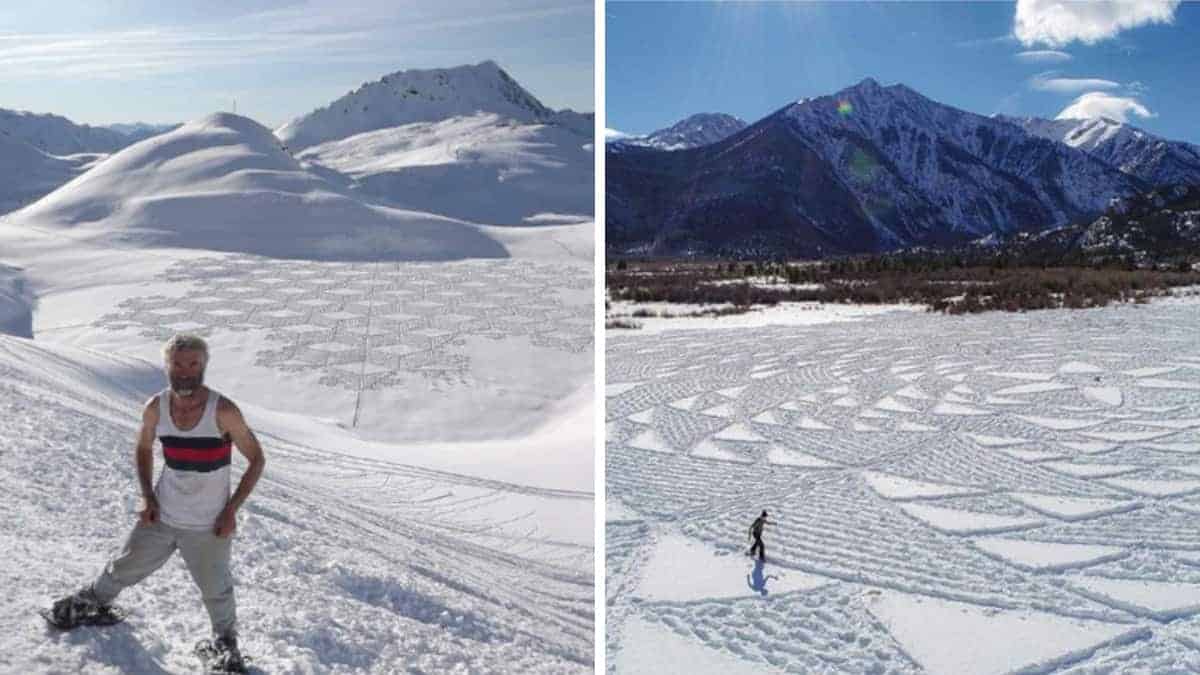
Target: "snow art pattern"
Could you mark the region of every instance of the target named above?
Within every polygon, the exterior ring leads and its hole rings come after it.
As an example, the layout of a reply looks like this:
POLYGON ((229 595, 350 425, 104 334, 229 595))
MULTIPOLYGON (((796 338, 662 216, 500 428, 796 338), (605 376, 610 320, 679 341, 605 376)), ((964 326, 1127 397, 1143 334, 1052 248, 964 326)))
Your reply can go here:
POLYGON ((270 330, 266 340, 278 347, 258 352, 257 365, 297 372, 321 369, 321 384, 355 390, 396 386, 412 373, 450 383, 464 381, 470 370, 469 358, 458 352, 468 337, 507 340, 526 337, 534 346, 578 354, 590 350, 594 339, 591 302, 564 302, 564 291, 590 291, 591 275, 570 267, 514 261, 473 261, 457 263, 331 263, 278 260, 246 256, 208 258, 176 264, 161 278, 166 281, 194 283, 193 290, 181 298, 154 296, 127 299, 120 304, 121 311, 103 316, 95 325, 111 329, 135 328, 146 338, 164 339, 180 331, 208 336, 216 328, 235 330, 270 330))
POLYGON ((1200 337, 1200 305, 1166 300, 1151 306, 962 317, 901 313, 853 324, 673 332, 644 337, 610 331, 607 344, 608 656, 609 672, 620 672, 641 658, 646 626, 657 627, 655 638, 715 657, 733 656, 756 672, 854 673, 1151 672, 1200 670, 1200 641, 1186 635, 1200 626, 1200 337), (747 588, 746 527, 764 507, 776 523, 766 534, 768 594, 747 588), (726 593, 699 571, 728 566, 733 589, 726 593), (698 550, 686 559, 680 537, 698 550), (669 576, 654 570, 679 563, 669 576))

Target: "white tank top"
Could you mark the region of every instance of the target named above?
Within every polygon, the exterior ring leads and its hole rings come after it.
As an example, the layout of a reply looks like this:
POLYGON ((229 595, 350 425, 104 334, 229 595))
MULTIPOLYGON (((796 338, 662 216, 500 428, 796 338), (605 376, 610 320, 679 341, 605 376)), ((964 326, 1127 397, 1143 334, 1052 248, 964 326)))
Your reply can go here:
POLYGON ((222 434, 217 426, 216 411, 220 393, 210 389, 204 411, 195 427, 186 431, 177 428, 170 415, 170 389, 159 394, 159 420, 155 432, 161 444, 165 465, 154 490, 160 507, 160 518, 164 524, 182 529, 211 530, 230 497, 230 468, 232 445, 229 434, 222 434))

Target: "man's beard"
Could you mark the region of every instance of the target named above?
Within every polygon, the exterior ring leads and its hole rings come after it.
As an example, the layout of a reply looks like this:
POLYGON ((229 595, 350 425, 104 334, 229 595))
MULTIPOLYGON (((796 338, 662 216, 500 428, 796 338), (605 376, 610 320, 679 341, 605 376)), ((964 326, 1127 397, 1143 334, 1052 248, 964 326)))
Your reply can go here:
POLYGON ((183 397, 189 397, 195 394, 198 389, 203 385, 203 371, 201 374, 192 377, 174 376, 169 377, 170 389, 176 394, 183 397))

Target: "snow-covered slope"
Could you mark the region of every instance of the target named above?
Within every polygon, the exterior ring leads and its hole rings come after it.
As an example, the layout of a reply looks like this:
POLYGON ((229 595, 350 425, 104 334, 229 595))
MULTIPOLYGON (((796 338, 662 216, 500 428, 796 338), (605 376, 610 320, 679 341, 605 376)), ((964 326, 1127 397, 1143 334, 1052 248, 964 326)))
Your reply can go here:
POLYGON ((941 227, 977 235, 1062 224, 1081 214, 1102 212, 1112 197, 1132 194, 1137 184, 1081 151, 1031 135, 1002 122, 935 102, 902 85, 884 87, 870 78, 833 95, 796 103, 782 111, 799 135, 831 163, 844 182, 853 187, 874 226, 902 241, 941 227))
POLYGON ((172 129, 177 125, 152 125, 141 123, 103 127, 79 125, 59 116, 0 109, 0 215, 27 205, 48 194, 117 150, 172 129))
POLYGON ((690 116, 668 127, 642 137, 623 136, 608 145, 615 150, 620 150, 622 146, 638 146, 670 151, 697 147, 714 143, 742 130, 747 126, 746 122, 737 117, 721 113, 699 113, 690 116))
POLYGON ((28 289, 23 275, 19 269, 0 264, 0 333, 25 337, 32 337, 32 328, 33 300, 32 295, 28 289))
POLYGON ((150 137, 171 131, 182 125, 178 124, 153 124, 142 122, 136 122, 132 123, 119 123, 109 125, 106 127, 124 135, 131 140, 129 144, 131 144, 150 137))
POLYGON ((421 210, 479 223, 512 225, 590 221, 593 208, 593 116, 566 110, 556 112, 545 107, 492 61, 449 69, 400 71, 363 86, 326 107, 291 122, 275 132, 289 150, 313 170, 383 203, 403 208, 421 210))
POLYGON ((33 202, 69 181, 97 161, 93 155, 77 155, 66 157, 58 157, 39 150, 25 141, 0 131, 0 214, 9 212, 33 202))
POLYGON ((315 144, 348 137, 359 133, 419 122, 434 122, 481 112, 492 113, 523 123, 546 122, 555 114, 523 88, 492 60, 474 65, 440 69, 398 71, 362 86, 326 106, 288 123, 275 132, 291 150, 299 150, 315 144))
POLYGON ((163 246, 244 252, 263 255, 332 259, 449 259, 504 256, 504 247, 474 227, 437 215, 370 206, 306 169, 281 148, 270 131, 250 119, 219 112, 120 151, 36 203, 9 216, 11 220, 26 226, 63 231, 73 237, 138 246, 163 246))
POLYGON ((419 122, 375 130, 309 147, 296 156, 301 159, 348 176, 362 193, 400 207, 432 212, 480 223, 501 224, 540 224, 590 220, 593 206, 593 152, 588 137, 554 124, 522 124, 496 114, 482 112, 431 122, 419 122))
POLYGON ((51 155, 69 155, 81 153, 112 153, 140 139, 152 129, 144 129, 138 134, 130 134, 111 128, 77 124, 64 117, 51 114, 38 114, 0 108, 0 135, 7 134, 13 138, 20 139, 51 155))
MULTIPOLYGON (((400 463, 364 452, 350 453, 336 434, 306 435, 250 399, 236 398, 269 457, 266 472, 241 513, 233 560, 242 648, 253 660, 253 673, 485 672, 542 673, 590 672, 592 661, 592 598, 591 496, 588 492, 546 489, 449 472, 415 462, 400 463)), ((136 518, 137 486, 130 452, 141 402, 163 384, 159 365, 149 361, 0 335, 0 479, 6 487, 0 500, 7 518, 0 568, 6 599, 0 622, 0 671, 16 673, 82 672, 108 674, 194 672, 193 643, 208 632, 208 620, 186 570, 178 558, 117 600, 133 613, 121 626, 58 633, 48 629, 32 610, 92 579, 120 546, 136 518)), ((509 451, 510 463, 529 463, 515 448, 509 451)), ((235 475, 245 464, 236 458, 235 475)))
POLYGON ((1194 184, 1200 183, 1200 147, 1189 143, 1168 140, 1127 124, 1108 118, 1047 120, 1033 117, 1018 118, 1000 117, 1004 120, 1020 126, 1032 134, 1060 142, 1085 151, 1128 174, 1135 176, 1151 185, 1194 184))

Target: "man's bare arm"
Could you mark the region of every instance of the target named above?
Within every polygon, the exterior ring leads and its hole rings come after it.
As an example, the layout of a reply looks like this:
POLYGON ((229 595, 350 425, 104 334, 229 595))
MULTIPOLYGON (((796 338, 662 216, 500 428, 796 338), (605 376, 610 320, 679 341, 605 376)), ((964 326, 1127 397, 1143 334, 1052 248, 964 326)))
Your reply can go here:
POLYGON ((143 508, 140 514, 139 522, 145 524, 156 521, 158 516, 158 505, 154 492, 153 484, 154 462, 153 449, 156 429, 159 417, 158 397, 154 396, 148 401, 143 409, 142 425, 139 433, 135 451, 135 460, 140 488, 143 500, 143 508))
POLYGON ((217 419, 220 429, 230 435, 239 451, 248 460, 249 464, 236 490, 230 498, 216 523, 217 536, 227 536, 232 533, 236 525, 235 515, 237 510, 251 494, 265 466, 265 455, 257 439, 246 423, 240 411, 232 401, 222 398, 218 404, 217 419))

